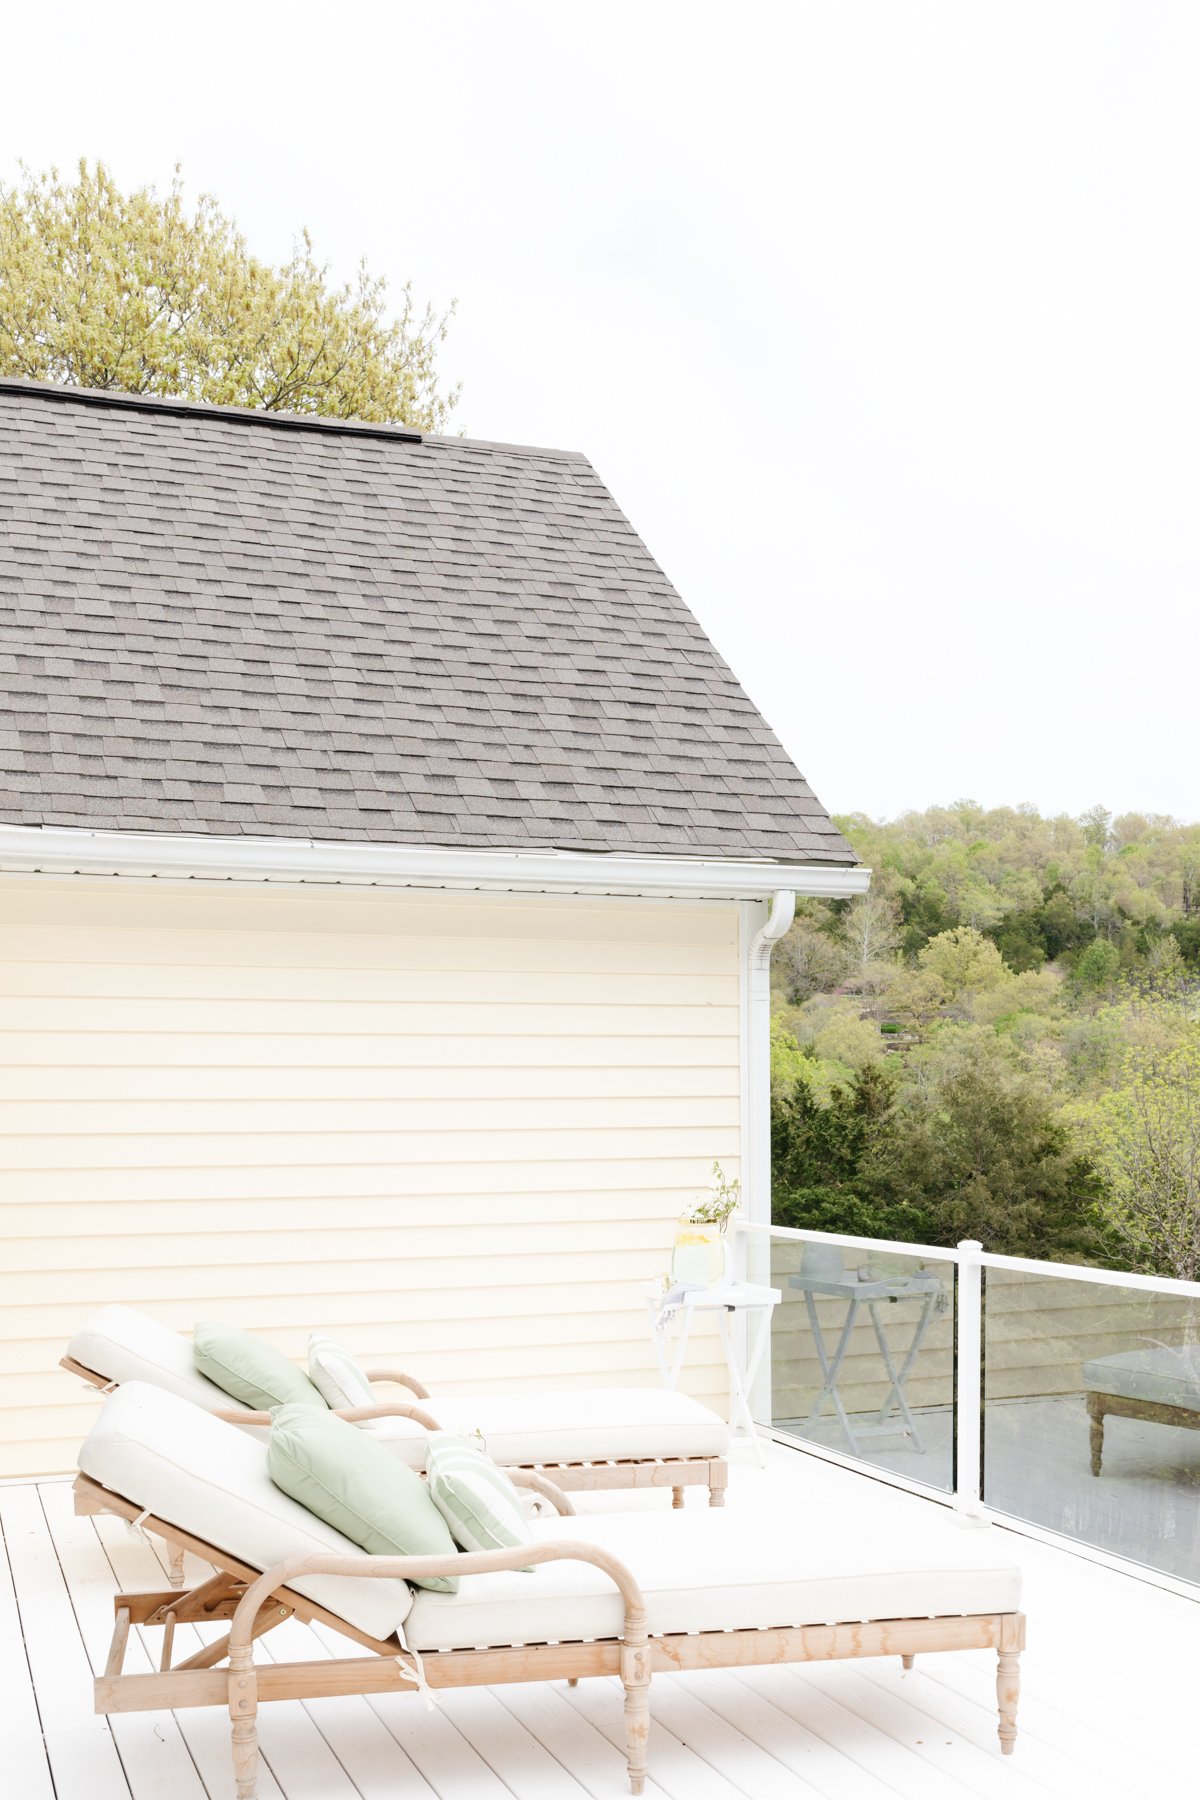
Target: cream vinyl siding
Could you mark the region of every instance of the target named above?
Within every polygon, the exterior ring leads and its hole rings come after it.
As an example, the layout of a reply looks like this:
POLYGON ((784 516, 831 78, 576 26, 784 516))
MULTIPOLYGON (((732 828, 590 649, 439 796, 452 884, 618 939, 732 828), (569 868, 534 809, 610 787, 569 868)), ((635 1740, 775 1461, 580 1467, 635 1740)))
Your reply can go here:
MULTIPOLYGON (((97 1403, 56 1366, 70 1332, 108 1300, 139 1306, 180 1331, 211 1315, 258 1329, 299 1360, 312 1327, 340 1337, 364 1356, 398 1361, 434 1388, 645 1383, 657 1379, 640 1285, 666 1269, 673 1221, 681 1205, 705 1186, 714 1156, 735 1174, 739 1148, 738 914, 734 904, 607 901, 17 878, 0 887, 0 1475, 69 1469, 97 1403)), ((716 1339, 705 1332, 689 1351, 688 1389, 720 1402, 724 1391, 716 1339)))

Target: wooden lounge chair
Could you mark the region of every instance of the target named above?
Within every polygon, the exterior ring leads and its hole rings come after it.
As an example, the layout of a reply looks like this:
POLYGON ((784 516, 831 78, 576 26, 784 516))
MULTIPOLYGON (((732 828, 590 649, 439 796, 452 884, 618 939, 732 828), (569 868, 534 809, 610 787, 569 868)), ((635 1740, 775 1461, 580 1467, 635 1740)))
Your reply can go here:
POLYGON ((533 1527, 534 1543, 512 1550, 431 1558, 367 1556, 270 1484, 263 1445, 157 1388, 134 1382, 112 1396, 81 1450, 76 1511, 117 1513, 210 1563, 216 1572, 190 1592, 117 1593, 115 1630, 105 1671, 95 1679, 95 1707, 101 1713, 224 1704, 230 1710, 237 1800, 256 1800, 257 1706, 268 1700, 617 1675, 624 1685, 629 1785, 639 1794, 645 1782, 651 1675, 679 1670, 887 1655, 984 1648, 998 1652, 999 1739, 1006 1754, 1015 1744, 1019 1655, 1025 1639, 1017 1570, 987 1561, 989 1545, 938 1515, 931 1536, 908 1528, 897 1544, 866 1543, 836 1515, 814 1514, 799 1524, 792 1512, 696 1512, 675 1523, 655 1512, 569 1516, 571 1503, 540 1478, 559 1510, 533 1527), (332 1626, 366 1654, 254 1667, 252 1642, 292 1615, 332 1626), (164 1628, 161 1668, 154 1674, 123 1673, 127 1637, 134 1626, 164 1628), (177 1624, 228 1621, 228 1634, 173 1666, 172 1639, 177 1624), (447 1574, 460 1577, 457 1595, 409 1589, 407 1581, 447 1574))
MULTIPOLYGON (((686 1486, 703 1486, 713 1507, 723 1505, 728 1478, 729 1426, 714 1411, 688 1396, 661 1388, 581 1389, 544 1393, 432 1395, 409 1374, 392 1367, 366 1370, 370 1382, 401 1385, 405 1398, 381 1399, 377 1406, 342 1411, 341 1415, 357 1422, 372 1421, 397 1455, 417 1469, 423 1466, 427 1432, 442 1429, 464 1435, 480 1431, 494 1460, 503 1465, 544 1469, 559 1487, 570 1490, 670 1488, 674 1507, 682 1506, 686 1486)), ((109 1305, 72 1337, 61 1366, 98 1388, 107 1389, 132 1379, 155 1382, 233 1423, 252 1429, 270 1425, 266 1415, 249 1412, 196 1370, 190 1340, 136 1309, 109 1305)))
POLYGON ((1115 1415, 1188 1429, 1200 1429, 1200 1369, 1186 1350, 1160 1344, 1091 1360, 1082 1367, 1090 1425, 1091 1473, 1097 1477, 1101 1473, 1106 1415, 1115 1415))

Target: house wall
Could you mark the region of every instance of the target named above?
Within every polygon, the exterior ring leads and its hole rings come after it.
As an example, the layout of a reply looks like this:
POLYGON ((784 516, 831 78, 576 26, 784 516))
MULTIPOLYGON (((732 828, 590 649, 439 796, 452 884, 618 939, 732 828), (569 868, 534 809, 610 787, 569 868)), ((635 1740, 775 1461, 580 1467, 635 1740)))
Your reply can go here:
MULTIPOLYGON (((15 878, 0 883, 0 1475, 69 1469, 97 1403, 56 1366, 70 1333, 105 1301, 130 1303, 183 1331, 210 1315, 258 1329, 297 1360, 317 1327, 364 1355, 398 1360, 436 1390, 656 1381, 641 1285, 667 1269, 672 1223, 682 1203, 705 1186, 714 1156, 735 1174, 739 1149, 738 917, 736 905, 634 902, 15 878)), ((724 1399, 716 1338, 697 1330, 685 1382, 701 1398, 724 1399)))

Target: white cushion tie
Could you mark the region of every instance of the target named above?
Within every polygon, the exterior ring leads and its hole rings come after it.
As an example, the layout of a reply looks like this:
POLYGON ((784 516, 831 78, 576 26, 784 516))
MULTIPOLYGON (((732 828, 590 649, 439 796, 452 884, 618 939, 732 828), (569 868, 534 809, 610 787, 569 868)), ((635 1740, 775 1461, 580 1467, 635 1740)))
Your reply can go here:
POLYGON ((428 1684, 421 1652, 408 1646, 402 1628, 396 1633, 405 1647, 404 1652, 396 1656, 395 1660, 406 1679, 412 1681, 421 1696, 428 1711, 432 1712, 437 1704, 437 1696, 428 1684))
POLYGON ((144 1529, 144 1522, 151 1514, 151 1508, 147 1507, 140 1512, 133 1520, 125 1521, 130 1536, 148 1545, 150 1540, 144 1529))

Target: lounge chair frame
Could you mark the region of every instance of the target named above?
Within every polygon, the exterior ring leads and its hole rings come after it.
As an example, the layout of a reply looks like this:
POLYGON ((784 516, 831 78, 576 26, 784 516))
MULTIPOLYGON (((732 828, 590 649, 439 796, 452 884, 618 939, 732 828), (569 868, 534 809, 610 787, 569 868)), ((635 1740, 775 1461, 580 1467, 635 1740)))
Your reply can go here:
MULTIPOLYGON (((594 1491, 620 1489, 671 1488, 673 1508, 683 1507, 685 1488, 692 1486, 706 1487, 710 1507, 724 1506, 730 1468, 725 1456, 696 1456, 528 1464, 523 1466, 546 1473, 560 1488, 570 1491, 594 1491)), ((428 1408, 410 1402, 390 1401, 369 1407, 338 1409, 338 1415, 354 1423, 384 1417, 408 1417, 429 1430, 443 1429, 428 1408)), ((430 1400, 429 1392, 414 1378, 396 1369, 366 1371, 369 1382, 384 1381, 404 1386, 420 1401, 430 1400)), ((109 1391, 118 1385, 67 1356, 60 1359, 60 1366, 99 1389, 109 1391)), ((238 1425, 270 1425, 270 1414, 232 1407, 215 1412, 215 1416, 238 1425)))
MULTIPOLYGON (((1016 1738, 1020 1654, 1025 1642, 1025 1615, 1015 1612, 649 1636, 644 1597, 630 1569, 602 1549, 566 1539, 508 1550, 441 1557, 311 1556, 285 1562, 262 1574, 162 1519, 144 1515, 133 1503, 82 1475, 75 1482, 76 1513, 110 1513, 142 1523, 181 1555, 188 1550, 215 1567, 217 1574, 185 1594, 172 1589, 115 1595, 116 1624, 105 1671, 93 1682, 97 1714, 225 1704, 230 1711, 237 1800, 257 1800, 257 1708, 261 1701, 411 1691, 420 1677, 430 1689, 619 1675, 624 1688, 628 1772, 632 1794, 644 1792, 649 1728, 649 1684, 653 1673, 899 1654, 908 1668, 917 1653, 993 1648, 998 1656, 996 1687, 1001 1751, 1011 1754, 1016 1738), (410 1653, 396 1635, 385 1642, 371 1638, 294 1590, 293 1582, 315 1574, 403 1579, 502 1571, 565 1558, 599 1567, 616 1585, 625 1607, 622 1634, 614 1639, 410 1653), (292 1616, 329 1625, 371 1653, 366 1656, 254 1667, 252 1641, 292 1616), (129 1630, 135 1624, 164 1626, 163 1662, 157 1674, 123 1673, 129 1630), (230 1620, 228 1636, 173 1667, 170 1659, 176 1623, 230 1620)), ((568 1512, 543 1477, 530 1482, 568 1512)))
POLYGON ((1189 1429, 1200 1429, 1200 1411, 1163 1402, 1137 1399, 1094 1390, 1087 1392, 1086 1400, 1089 1422, 1091 1474, 1098 1477, 1101 1472, 1105 1431, 1105 1419, 1108 1415, 1124 1417, 1189 1429))

